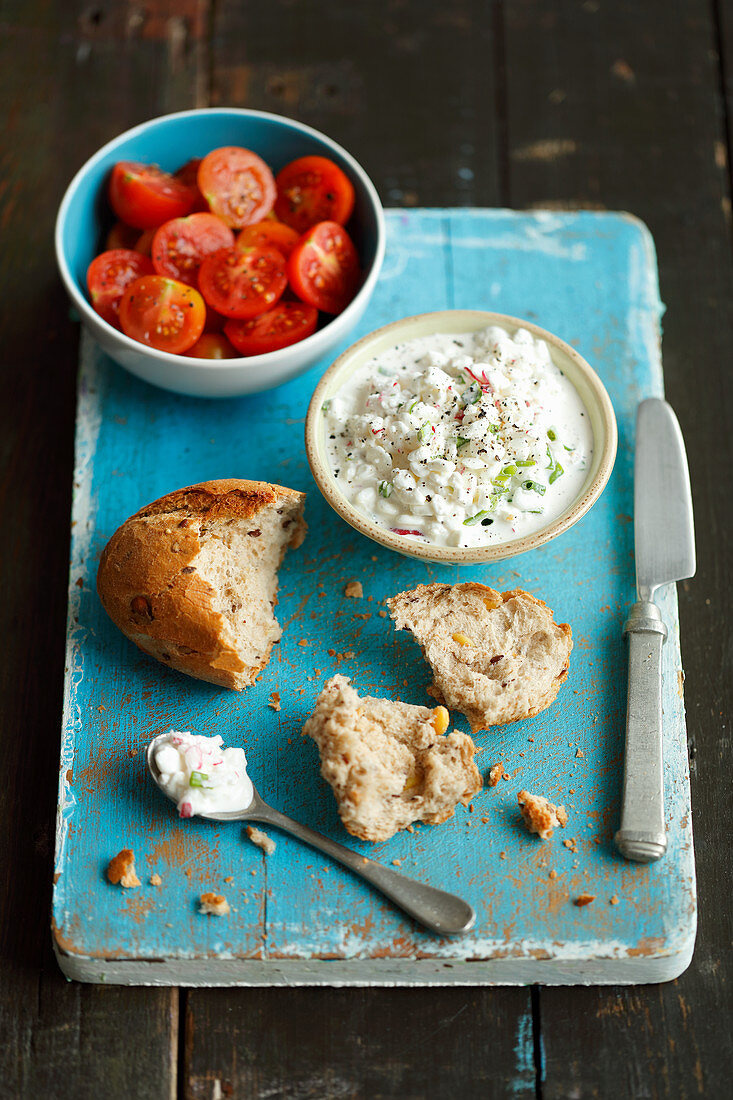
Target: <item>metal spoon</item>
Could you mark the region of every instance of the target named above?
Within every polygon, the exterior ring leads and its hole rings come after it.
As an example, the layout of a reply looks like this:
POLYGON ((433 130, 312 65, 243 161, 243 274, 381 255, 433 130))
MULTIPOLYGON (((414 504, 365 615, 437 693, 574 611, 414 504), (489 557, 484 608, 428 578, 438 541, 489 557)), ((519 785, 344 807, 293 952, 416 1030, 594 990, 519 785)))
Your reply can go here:
MULTIPOLYGON (((280 829, 329 856, 372 885, 412 917, 429 929, 442 935, 465 934, 475 925, 476 914, 471 905, 456 896, 413 880, 343 846, 299 823, 266 804, 253 786, 253 800, 245 810, 218 813, 198 814, 202 818, 223 822, 238 821, 263 823, 280 829)), ((151 741, 147 748, 146 759, 151 777, 166 796, 170 797, 161 783, 159 770, 155 761, 155 747, 164 734, 151 741)))

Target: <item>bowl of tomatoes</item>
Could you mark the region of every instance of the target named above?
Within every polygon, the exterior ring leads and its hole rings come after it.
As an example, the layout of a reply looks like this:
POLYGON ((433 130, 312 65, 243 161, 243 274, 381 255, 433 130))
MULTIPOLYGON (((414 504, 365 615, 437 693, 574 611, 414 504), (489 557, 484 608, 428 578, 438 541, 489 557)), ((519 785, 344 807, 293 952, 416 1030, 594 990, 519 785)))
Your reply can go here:
POLYGON ((226 397, 261 391, 288 381, 336 352, 363 315, 379 276, 385 248, 384 214, 376 190, 359 163, 338 144, 312 128, 283 117, 244 109, 214 108, 167 115, 139 125, 109 142, 85 163, 69 185, 58 212, 55 236, 57 261, 64 284, 86 327, 112 359, 135 375, 163 389, 195 396, 226 397))

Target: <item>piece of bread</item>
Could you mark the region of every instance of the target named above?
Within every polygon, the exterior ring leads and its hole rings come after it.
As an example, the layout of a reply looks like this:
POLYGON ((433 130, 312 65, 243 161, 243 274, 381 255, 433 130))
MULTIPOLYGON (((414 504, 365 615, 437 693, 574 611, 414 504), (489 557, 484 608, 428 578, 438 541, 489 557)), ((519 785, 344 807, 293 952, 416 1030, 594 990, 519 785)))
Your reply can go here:
POLYGON ((266 856, 272 855, 276 849, 276 843, 271 837, 258 828, 251 826, 247 826, 246 831, 248 837, 251 842, 262 850, 266 856))
POLYGON ((476 748, 470 737, 457 731, 446 735, 448 715, 444 707, 428 708, 371 697, 360 697, 345 676, 336 675, 327 682, 318 698, 315 710, 303 726, 303 732, 313 738, 320 752, 322 776, 332 787, 344 827, 353 835, 368 841, 384 841, 417 820, 435 825, 453 816, 457 802, 466 805, 482 786, 482 778, 473 760, 476 748))
POLYGON ((129 849, 123 849, 111 860, 107 868, 107 877, 110 883, 121 886, 128 889, 138 887, 141 883, 136 873, 134 852, 129 849))
POLYGON ((448 707, 461 711, 467 718, 474 732, 532 717, 550 705, 567 675, 573 636, 569 625, 555 623, 550 609, 541 601, 521 589, 500 593, 480 583, 468 582, 454 585, 442 584, 419 585, 386 601, 397 628, 412 631, 433 671, 434 683, 429 693, 448 707))
POLYGON ((548 839, 552 836, 554 828, 566 826, 568 818, 567 811, 563 805, 556 806, 548 801, 544 796, 531 794, 528 790, 521 790, 517 796, 523 819, 529 831, 538 835, 543 839, 548 839))
POLYGON ((228 901, 223 895, 219 895, 212 892, 208 892, 200 895, 199 913, 217 916, 225 916, 230 914, 230 907, 228 901))
POLYGON ((234 479, 202 483, 170 493, 137 512, 114 533, 101 556, 96 585, 103 605, 115 624, 141 649, 174 669, 221 686, 241 690, 251 683, 268 662, 272 645, 281 637, 281 629, 273 613, 277 589, 277 572, 287 548, 300 546, 306 533, 302 513, 305 494, 281 486, 234 479))

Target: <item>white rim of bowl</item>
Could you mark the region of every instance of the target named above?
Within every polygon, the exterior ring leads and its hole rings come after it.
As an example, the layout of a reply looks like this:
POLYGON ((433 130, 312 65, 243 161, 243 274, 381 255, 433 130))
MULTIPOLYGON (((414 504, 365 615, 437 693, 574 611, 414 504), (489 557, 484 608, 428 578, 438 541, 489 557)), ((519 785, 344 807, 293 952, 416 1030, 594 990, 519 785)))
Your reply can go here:
MULTIPOLYGON (((459 564, 482 564, 513 557, 545 544, 566 531, 582 518, 601 495, 613 469, 617 448, 617 423, 611 400, 600 378, 587 361, 571 346, 551 332, 531 322, 509 315, 474 309, 449 309, 408 316, 379 328, 361 338, 343 352, 323 374, 312 396, 306 416, 305 433, 306 454, 316 484, 329 505, 348 523, 358 531, 386 548, 426 561, 459 564), (452 317, 457 314, 474 315, 477 321, 475 331, 495 322, 528 330, 568 356, 583 376, 595 398, 605 431, 597 472, 591 483, 567 510, 547 527, 518 539, 484 547, 448 547, 427 543, 418 543, 384 529, 354 507, 341 492, 327 462, 319 459, 318 442, 322 424, 322 403, 330 382, 346 363, 371 341, 414 322, 452 317)), ((451 329, 435 328, 435 334, 451 329)))
POLYGON ((372 293, 382 267, 386 244, 386 232, 384 210, 375 187, 368 175, 351 154, 335 141, 314 128, 282 115, 243 108, 199 108, 153 117, 118 135, 103 146, 82 164, 65 190, 56 218, 54 237, 56 258, 67 292, 81 313, 105 326, 111 334, 121 339, 123 346, 139 353, 142 348, 152 359, 167 363, 172 358, 186 360, 187 364, 210 368, 214 362, 217 369, 240 368, 245 365, 255 368, 278 362, 277 357, 318 338, 334 323, 348 318, 365 296, 372 293), (198 116, 203 114, 210 115, 254 117, 285 123, 296 130, 319 139, 339 153, 363 185, 375 209, 377 234, 375 256, 368 274, 357 294, 342 313, 333 316, 326 326, 294 345, 259 355, 217 360, 206 359, 161 351, 133 339, 109 324, 96 312, 80 291, 66 261, 62 245, 62 227, 72 200, 82 178, 88 170, 118 145, 143 132, 152 124, 178 118, 198 116))

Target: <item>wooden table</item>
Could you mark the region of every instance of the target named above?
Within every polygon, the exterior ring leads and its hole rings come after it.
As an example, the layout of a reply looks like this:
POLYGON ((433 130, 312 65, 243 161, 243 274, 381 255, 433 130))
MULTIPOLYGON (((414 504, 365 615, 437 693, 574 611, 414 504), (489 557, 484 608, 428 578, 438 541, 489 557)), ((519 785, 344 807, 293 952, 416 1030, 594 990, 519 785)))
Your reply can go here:
POLYGON ((733 6, 726 0, 489 0, 346 2, 339 6, 311 0, 174 0, 49 4, 36 0, 7 0, 0 9, 0 264, 3 370, 0 494, 5 522, 0 551, 4 599, 0 602, 2 782, 0 786, 0 1098, 301 1098, 646 1097, 725 1096, 733 1064, 730 1019, 730 794, 727 721, 730 709, 730 562, 733 452, 730 365, 733 356, 730 151, 733 49, 733 6), (670 985, 622 988, 183 990, 91 987, 64 983, 50 953, 49 898, 63 663, 77 333, 55 271, 51 235, 57 203, 72 173, 98 145, 135 122, 166 111, 206 104, 246 105, 291 115, 334 135, 363 162, 387 204, 629 209, 649 224, 659 251, 667 390, 686 435, 695 497, 699 574, 680 590, 701 920, 695 959, 685 975, 670 985))

